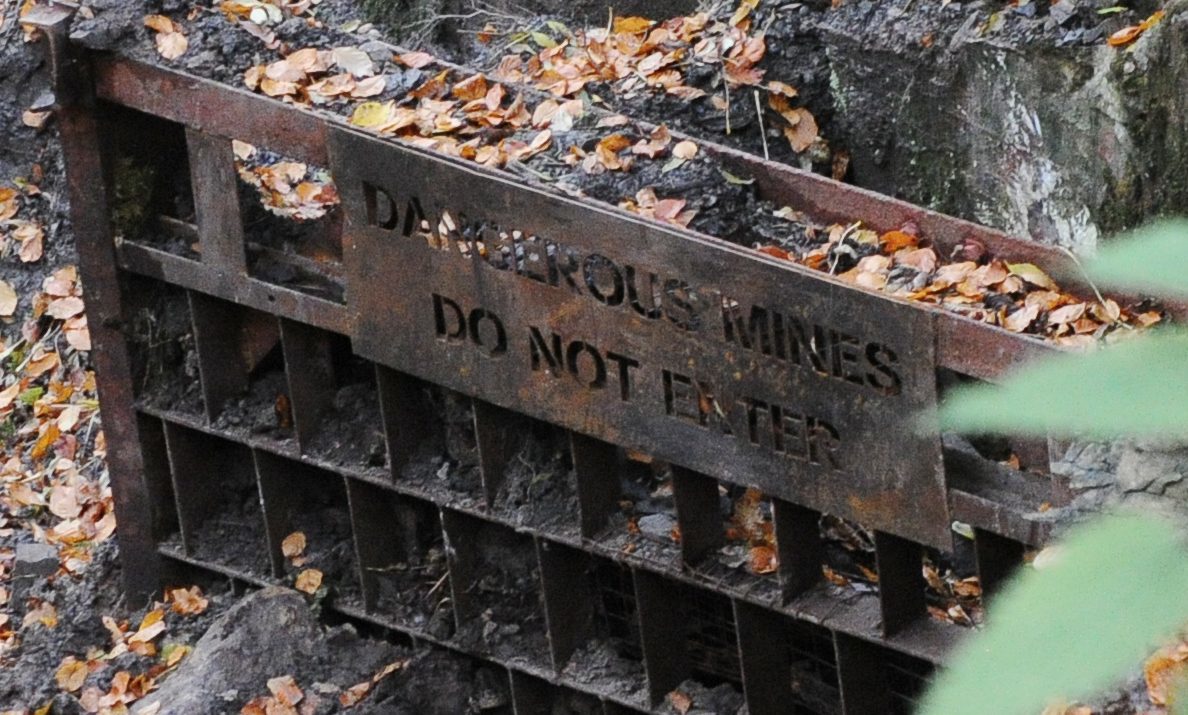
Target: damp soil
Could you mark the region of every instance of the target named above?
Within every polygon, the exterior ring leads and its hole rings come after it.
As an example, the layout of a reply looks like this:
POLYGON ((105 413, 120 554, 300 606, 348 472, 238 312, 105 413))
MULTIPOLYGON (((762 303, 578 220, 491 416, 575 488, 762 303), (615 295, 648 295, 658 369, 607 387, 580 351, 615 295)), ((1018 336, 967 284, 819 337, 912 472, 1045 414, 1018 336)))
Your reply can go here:
POLYGON ((200 383, 198 362, 188 301, 184 291, 154 282, 145 281, 132 287, 129 293, 134 306, 129 312, 131 316, 125 327, 132 370, 134 392, 144 404, 193 416, 202 415, 204 406, 200 383))
POLYGON ((644 708, 648 697, 646 674, 638 652, 633 658, 625 654, 631 651, 628 645, 617 639, 591 639, 575 650, 562 672, 565 676, 628 700, 644 708))
POLYGON ((330 406, 318 417, 318 425, 309 448, 312 455, 339 466, 348 467, 381 468, 387 464, 386 442, 382 420, 378 391, 374 383, 353 383, 338 389, 330 406))
POLYGON ((728 683, 724 683, 709 687, 696 680, 690 679, 682 682, 658 708, 658 712, 664 715, 745 715, 747 711, 742 693, 734 686, 728 683), (689 707, 685 707, 686 702, 691 703, 689 707), (674 700, 674 694, 680 694, 674 700), (682 700, 681 695, 688 700, 682 700))
POLYGON ((449 585, 447 579, 447 562, 444 545, 439 535, 435 542, 425 549, 373 571, 377 587, 376 611, 384 618, 428 632, 436 637, 444 639, 452 636, 453 614, 449 607, 449 585))
POLYGON ((284 565, 286 577, 291 580, 306 569, 315 569, 323 573, 323 585, 328 588, 328 595, 331 602, 340 602, 344 605, 358 605, 362 603, 362 593, 355 547, 352 537, 350 514, 345 504, 326 505, 313 503, 293 514, 291 518, 290 529, 304 533, 307 547, 299 559, 286 559, 284 565))
POLYGON ((197 559, 253 575, 259 578, 269 578, 271 571, 264 517, 260 504, 259 492, 254 481, 237 484, 220 483, 217 487, 222 498, 215 509, 193 529, 188 550, 184 549, 180 533, 176 533, 163 542, 164 547, 177 553, 185 553, 197 559))
POLYGON ((575 537, 579 534, 577 487, 565 433, 561 430, 539 429, 531 432, 511 458, 494 499, 493 511, 516 525, 545 529, 557 535, 575 537))
POLYGON ((546 665, 548 661, 548 648, 540 590, 540 573, 531 539, 494 528, 485 528, 475 522, 476 533, 471 535, 476 551, 472 582, 468 584, 454 583, 453 588, 463 590, 476 615, 461 624, 455 639, 466 648, 472 648, 514 661, 546 665))
POLYGON ((483 489, 474 424, 473 407, 469 398, 444 389, 430 389, 424 394, 432 417, 430 431, 436 433, 424 442, 398 475, 399 482, 433 493, 446 495, 443 501, 474 508, 483 503, 483 489))
POLYGON ((287 400, 288 390, 287 378, 283 369, 274 369, 255 376, 250 383, 247 393, 227 400, 213 422, 215 428, 246 433, 254 437, 264 438, 291 446, 293 442, 293 432, 291 411, 278 406, 278 401, 283 404, 287 400), (286 397, 284 401, 278 400, 282 396, 286 397))
POLYGON ((672 489, 672 475, 669 465, 657 462, 644 463, 627 460, 619 470, 622 491, 619 502, 619 510, 610 514, 607 527, 597 536, 601 545, 638 559, 667 565, 671 565, 679 559, 680 551, 675 504, 672 489))

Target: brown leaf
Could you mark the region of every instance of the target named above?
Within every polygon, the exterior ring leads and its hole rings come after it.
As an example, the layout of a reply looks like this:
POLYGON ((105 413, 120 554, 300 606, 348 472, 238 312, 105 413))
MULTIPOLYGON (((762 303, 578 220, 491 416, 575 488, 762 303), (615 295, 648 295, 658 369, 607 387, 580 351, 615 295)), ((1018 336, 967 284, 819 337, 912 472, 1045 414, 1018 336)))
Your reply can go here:
POLYGON ((158 33, 169 33, 177 30, 171 19, 163 15, 155 14, 144 17, 144 25, 158 33))
POLYGON ((435 57, 427 53, 418 51, 414 51, 397 55, 395 59, 406 66, 412 69, 419 69, 435 61, 435 57))
POLYGON ((292 676, 281 676, 272 678, 267 681, 267 687, 280 702, 291 707, 297 705, 304 697, 303 693, 292 676))
POLYGON ((46 313, 55 318, 63 320, 70 318, 83 312, 85 306, 80 298, 72 296, 52 300, 46 309, 46 313))
POLYGON ((28 263, 38 261, 43 255, 43 246, 44 232, 40 226, 33 222, 24 222, 12 232, 12 236, 20 242, 19 257, 22 262, 28 263))
POLYGON ((1020 333, 1024 332, 1039 315, 1040 309, 1038 305, 1032 305, 1017 309, 1005 318, 1003 322, 1003 327, 1013 332, 1020 333))
POLYGON ((41 111, 27 110, 22 113, 22 123, 26 126, 39 130, 45 126, 49 119, 52 113, 48 111, 41 111))
POLYGON ((315 594, 322 585, 323 577, 323 573, 316 569, 306 569, 299 573, 295 582, 295 588, 300 591, 311 595, 315 594))
POLYGON ((455 83, 451 90, 451 94, 456 98, 462 101, 468 102, 485 97, 489 89, 485 76, 479 73, 455 83))
POLYGON ((1148 691, 1148 697, 1155 706, 1166 706, 1178 683, 1188 670, 1188 644, 1182 643, 1166 646, 1151 656, 1144 665, 1144 675, 1148 691))
POLYGON ((282 542, 282 554, 287 558, 292 559, 303 554, 307 546, 306 537, 304 533, 300 531, 296 531, 285 537, 282 542))
POLYGON ((166 599, 172 602, 171 608, 173 612, 182 615, 198 615, 206 611, 210 601, 204 597, 199 586, 195 585, 189 588, 179 588, 168 591, 166 599))
POLYGON ((911 248, 917 246, 919 241, 918 237, 912 234, 899 230, 895 230, 884 233, 880 238, 883 250, 890 253, 894 253, 904 248, 911 248))
POLYGON ((790 110, 795 113, 799 120, 794 125, 784 128, 784 133, 794 151, 800 153, 808 149, 818 139, 819 129, 814 117, 808 110, 801 108, 790 110))
POLYGON ((75 692, 81 689, 88 674, 88 669, 86 663, 78 660, 72 656, 68 656, 61 663, 55 674, 55 681, 60 689, 67 692, 75 692))
POLYGON ((677 689, 667 694, 668 700, 675 710, 682 715, 686 715, 693 705, 693 701, 690 696, 677 689))
POLYGON ((633 16, 627 17, 615 17, 612 25, 614 34, 637 34, 645 31, 652 27, 653 21, 643 17, 633 16))

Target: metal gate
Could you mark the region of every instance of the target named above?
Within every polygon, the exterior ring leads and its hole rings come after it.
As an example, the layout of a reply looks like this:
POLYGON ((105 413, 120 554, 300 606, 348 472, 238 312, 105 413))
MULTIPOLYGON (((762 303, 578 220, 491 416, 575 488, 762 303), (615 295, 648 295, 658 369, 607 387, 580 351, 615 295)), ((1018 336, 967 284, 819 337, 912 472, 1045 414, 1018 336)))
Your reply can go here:
MULTIPOLYGON (((1065 487, 1049 473, 1046 442, 1014 444, 1023 468, 1015 470, 915 428, 954 376, 991 380, 1046 345, 933 307, 894 300, 711 237, 524 185, 500 173, 363 133, 335 118, 141 61, 64 49, 61 17, 38 21, 57 42, 60 112, 128 589, 146 595, 179 568, 194 568, 258 586, 292 580, 294 565, 281 550, 285 536, 300 529, 325 579, 324 603, 340 615, 488 661, 504 668, 515 713, 549 713, 555 701, 583 697, 608 713, 659 712, 668 693, 694 682, 735 692, 752 713, 908 713, 931 672, 967 629, 938 617, 951 605, 923 567, 955 560, 953 522, 969 524, 981 590, 993 589, 1048 532, 1041 505, 1064 503, 1065 487), (342 199, 341 215, 311 224, 304 254, 281 251, 258 236, 237 184, 233 138, 330 170, 342 199), (148 187, 152 229, 137 233, 126 226, 144 221, 125 198, 148 187)), ((825 220, 861 215, 877 231, 914 221, 946 251, 971 236, 1001 255, 1048 265, 1064 261, 1055 252, 910 205, 724 148, 704 145, 726 164, 754 177, 763 194, 825 220)))

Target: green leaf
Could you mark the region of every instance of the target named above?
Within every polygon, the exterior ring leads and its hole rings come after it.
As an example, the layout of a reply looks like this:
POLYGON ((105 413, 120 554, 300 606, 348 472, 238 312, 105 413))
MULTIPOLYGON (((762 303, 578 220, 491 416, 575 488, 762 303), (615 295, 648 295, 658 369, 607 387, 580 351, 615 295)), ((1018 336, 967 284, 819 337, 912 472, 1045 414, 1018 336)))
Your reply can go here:
POLYGON ((719 169, 719 171, 729 184, 747 185, 755 183, 753 178, 743 178, 733 174, 723 169, 719 169))
POLYGON ((1072 530, 1051 564, 1039 570, 1028 567, 994 599, 987 617, 987 627, 963 645, 924 700, 920 715, 1035 715, 1054 699, 1083 700, 1118 682, 1149 654, 1154 647, 1188 619, 1188 556, 1174 527, 1160 519, 1116 514, 1072 530))
POLYGON ((43 387, 35 386, 25 390, 18 395, 18 400, 26 406, 32 406, 35 402, 42 397, 45 391, 43 387))
POLYGON ((1149 292, 1156 295, 1181 298, 1188 297, 1188 220, 1174 220, 1157 223, 1138 230, 1126 237, 1107 243, 1100 249, 1096 258, 1086 268, 1090 278, 1106 286, 1149 292))
POLYGON ((1112 440, 1122 434, 1143 437, 1182 437, 1188 430, 1188 331, 1161 330, 1088 353, 1060 355, 1024 368, 1000 385, 984 385, 956 390, 940 405, 939 418, 942 428, 963 432, 1070 435, 1112 440))
POLYGON ((547 20, 546 23, 547 27, 555 33, 567 37, 571 37, 573 33, 565 24, 557 20, 547 20))
POLYGON ((557 41, 550 36, 542 32, 532 32, 531 35, 532 40, 539 46, 543 48, 552 48, 558 45, 557 41))
POLYGON ((1124 6, 1116 5, 1108 7, 1101 8, 1096 11, 1098 15, 1110 15, 1120 13, 1126 11, 1128 8, 1124 6))

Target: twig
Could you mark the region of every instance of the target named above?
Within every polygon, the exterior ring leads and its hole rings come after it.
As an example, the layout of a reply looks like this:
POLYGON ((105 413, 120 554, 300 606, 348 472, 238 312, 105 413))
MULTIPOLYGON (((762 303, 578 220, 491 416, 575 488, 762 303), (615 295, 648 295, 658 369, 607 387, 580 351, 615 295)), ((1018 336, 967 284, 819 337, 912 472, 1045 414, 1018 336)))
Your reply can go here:
POLYGON ((448 571, 442 575, 426 595, 424 600, 429 600, 436 591, 444 584, 448 577, 449 574, 448 571))
MULTIPOLYGON (((1109 311, 1106 305, 1106 300, 1094 282, 1090 277, 1077 256, 1071 250, 1064 246, 1056 246, 1070 258, 1077 267, 1085 281, 1089 284, 1095 295, 1099 303, 1105 311, 1107 316, 1109 316, 1109 311)), ((1113 319, 1111 315, 1111 324, 1120 324, 1128 328, 1132 327, 1117 319, 1113 319)))
POLYGON ((719 50, 719 58, 721 62, 721 70, 725 96, 725 132, 728 137, 731 133, 730 102, 729 81, 726 72, 726 67, 725 60, 721 55, 719 50))
POLYGON ((763 112, 760 99, 760 95, 758 90, 754 90, 753 92, 757 113, 765 161, 770 159, 763 117, 763 112))

